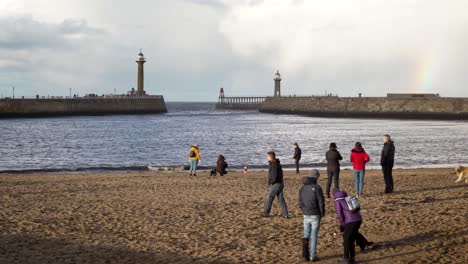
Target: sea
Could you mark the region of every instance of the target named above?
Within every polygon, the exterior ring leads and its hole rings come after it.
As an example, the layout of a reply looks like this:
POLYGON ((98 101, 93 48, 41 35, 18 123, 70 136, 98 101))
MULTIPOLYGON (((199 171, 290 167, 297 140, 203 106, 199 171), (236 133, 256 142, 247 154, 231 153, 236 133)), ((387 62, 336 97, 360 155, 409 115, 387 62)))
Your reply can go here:
POLYGON ((151 115, 80 116, 66 117, 10 119, 0 119, 0 172, 83 171, 144 171, 169 166, 188 166, 189 147, 193 144, 199 144, 202 158, 201 165, 204 169, 214 168, 219 155, 225 156, 231 170, 239 170, 245 166, 256 171, 267 167, 266 153, 271 150, 275 151, 285 169, 293 169, 294 143, 298 143, 303 153, 301 163, 308 168, 322 168, 326 166, 325 154, 331 142, 335 142, 343 157, 342 168, 350 168, 349 158, 350 152, 356 142, 361 142, 371 159, 367 168, 378 168, 382 146, 382 135, 391 134, 396 146, 395 168, 453 167, 458 164, 468 164, 468 121, 435 121, 368 119, 323 118, 293 115, 281 115, 261 113, 254 111, 238 111, 216 110, 214 103, 174 103, 167 103, 168 113, 151 115))

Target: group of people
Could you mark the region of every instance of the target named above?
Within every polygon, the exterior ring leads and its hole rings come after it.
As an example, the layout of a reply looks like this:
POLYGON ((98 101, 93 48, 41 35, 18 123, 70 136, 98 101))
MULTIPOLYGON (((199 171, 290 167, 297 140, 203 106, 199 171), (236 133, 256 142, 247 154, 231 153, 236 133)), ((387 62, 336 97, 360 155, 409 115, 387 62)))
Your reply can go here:
MULTIPOLYGON (((367 247, 373 245, 373 242, 369 242, 359 231, 362 221, 362 216, 358 210, 353 210, 350 206, 348 200, 348 194, 339 188, 339 182, 340 162, 343 158, 339 152, 335 143, 331 143, 328 152, 326 153, 328 177, 326 191, 329 199, 332 179, 334 182, 334 204, 336 216, 339 222, 340 230, 343 235, 343 246, 344 254, 343 263, 355 263, 355 242, 363 250, 367 247)), ((321 187, 318 183, 318 179, 320 175, 319 171, 315 169, 307 176, 303 177, 302 182, 303 184, 299 191, 299 206, 303 213, 304 232, 303 247, 303 256, 306 261, 318 261, 317 250, 317 241, 321 220, 325 214, 325 208, 324 195, 321 187)), ((269 163, 268 176, 269 190, 263 213, 263 217, 269 217, 273 201, 277 197, 282 209, 282 216, 288 219, 288 211, 284 195, 284 190, 283 171, 279 160, 274 152, 271 151, 267 153, 267 159, 269 163)), ((370 158, 363 148, 361 142, 356 142, 355 147, 351 150, 350 160, 353 164, 353 172, 355 179, 355 189, 357 197, 362 197, 364 184, 365 164, 370 161, 370 158)), ((385 193, 389 193, 393 192, 393 183, 392 170, 394 163, 395 145, 387 133, 384 137, 384 145, 381 154, 381 163, 385 184, 385 193)), ((300 156, 302 152, 296 142, 294 158, 300 156)), ((299 172, 299 158, 295 163, 297 172, 299 172)))
MULTIPOLYGON (((370 161, 370 157, 365 151, 361 143, 356 141, 354 148, 351 150, 350 159, 349 159, 353 166, 353 172, 355 183, 355 192, 357 197, 363 197, 364 179, 366 164, 370 161)), ((390 135, 386 134, 384 136, 384 145, 382 150, 380 163, 383 173, 385 185, 385 193, 393 193, 393 177, 392 172, 394 164, 395 147, 390 135)), ((329 150, 326 152, 325 156, 327 163, 327 172, 328 176, 326 188, 326 194, 329 199, 330 197, 331 184, 334 183, 334 189, 339 189, 340 162, 343 158, 339 151, 338 152, 336 143, 332 142, 329 146, 329 150)), ((295 162, 296 173, 300 174, 299 163, 302 155, 302 151, 296 142, 294 145, 294 154, 293 158, 295 162)))
MULTIPOLYGON (((331 142, 325 155, 327 162, 327 178, 326 195, 330 198, 331 183, 334 182, 334 203, 335 211, 343 237, 344 263, 355 263, 355 242, 363 251, 367 247, 373 245, 359 231, 362 221, 362 216, 358 210, 351 210, 349 203, 348 194, 339 188, 340 161, 344 159, 338 150, 336 143, 331 142)), ((303 213, 304 232, 303 247, 303 256, 306 261, 318 261, 317 250, 317 241, 321 220, 325 214, 325 199, 321 186, 317 183, 320 176, 319 171, 315 169, 301 180, 303 184, 299 191, 299 207, 303 213)), ((268 167, 268 178, 269 190, 263 213, 263 217, 269 217, 274 199, 278 199, 282 210, 281 215, 285 218, 289 217, 288 210, 284 196, 284 183, 282 167, 280 161, 276 156, 275 152, 271 151, 267 153, 268 167)), ((365 166, 371 159, 365 151, 360 142, 356 142, 355 147, 351 150, 350 161, 353 165, 353 172, 355 180, 355 191, 356 197, 363 197, 365 166)), ((392 171, 394 163, 395 147, 390 135, 386 134, 383 138, 384 142, 380 163, 383 173, 385 185, 384 193, 392 193, 394 189, 392 171)), ((198 145, 192 145, 189 154, 190 166, 190 176, 196 176, 196 170, 201 158, 198 145)), ((217 162, 216 172, 222 175, 226 174, 227 165, 224 156, 220 155, 217 162)), ((302 155, 302 151, 296 142, 293 159, 295 159, 296 173, 300 173, 299 164, 302 155)))

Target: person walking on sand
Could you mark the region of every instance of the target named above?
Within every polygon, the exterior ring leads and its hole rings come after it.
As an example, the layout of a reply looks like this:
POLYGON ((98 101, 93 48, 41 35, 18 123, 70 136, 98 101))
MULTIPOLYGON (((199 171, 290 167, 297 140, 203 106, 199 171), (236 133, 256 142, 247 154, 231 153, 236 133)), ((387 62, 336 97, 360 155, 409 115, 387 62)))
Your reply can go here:
POLYGON ((383 138, 384 144, 381 154, 381 159, 380 163, 382 167, 383 175, 384 176, 385 188, 384 192, 387 193, 392 193, 394 189, 393 182, 392 170, 394 165, 394 161, 395 149, 394 143, 391 139, 390 135, 386 134, 385 134, 383 138))
POLYGON ((265 204, 263 215, 265 217, 269 217, 273 201, 277 197, 280 204, 282 208, 282 216, 288 219, 288 212, 286 203, 284 197, 284 193, 283 172, 282 167, 280 163, 280 160, 276 158, 275 152, 271 151, 267 153, 267 159, 269 163, 268 175, 269 191, 265 204))
POLYGON ((340 226, 340 230, 343 234, 344 258, 342 263, 355 263, 355 242, 358 238, 359 231, 362 221, 362 217, 360 213, 349 210, 347 203, 345 199, 348 196, 346 192, 338 190, 334 191, 335 203, 335 208, 336 216, 339 222, 340 226))
POLYGON ((293 158, 295 161, 296 170, 296 174, 299 174, 299 162, 301 158, 302 153, 301 149, 298 145, 298 143, 294 143, 295 149, 293 158))
POLYGON ((320 175, 318 170, 315 169, 311 171, 310 176, 303 177, 302 180, 303 185, 299 191, 299 206, 303 213, 304 223, 303 253, 304 261, 313 261, 311 262, 319 261, 316 250, 318 234, 320 227, 321 220, 325 214, 325 206, 322 188, 318 184, 318 179, 320 175), (310 252, 309 249, 309 239, 310 241, 310 252))
POLYGON ((337 150, 337 146, 336 143, 332 142, 329 147, 329 151, 326 152, 327 168, 328 179, 326 189, 327 197, 330 198, 330 187, 331 189, 332 177, 334 181, 334 189, 339 189, 339 182, 340 164, 340 160, 342 160, 343 159, 341 155, 337 150))
POLYGON ((365 167, 366 163, 370 161, 370 159, 368 155, 362 147, 362 145, 359 141, 355 143, 355 148, 352 149, 351 153, 350 160, 353 164, 353 172, 355 179, 355 189, 357 197, 358 197, 362 196, 364 183, 365 167))
POLYGON ((199 148, 197 144, 195 144, 191 146, 189 154, 190 168, 190 176, 197 176, 196 173, 197 167, 201 159, 199 148))

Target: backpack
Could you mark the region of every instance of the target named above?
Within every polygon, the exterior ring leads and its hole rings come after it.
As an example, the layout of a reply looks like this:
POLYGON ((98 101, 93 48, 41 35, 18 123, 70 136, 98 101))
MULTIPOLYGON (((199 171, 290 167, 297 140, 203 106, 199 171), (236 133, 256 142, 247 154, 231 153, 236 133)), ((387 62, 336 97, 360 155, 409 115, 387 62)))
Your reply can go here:
POLYGON ((196 156, 196 154, 194 150, 191 150, 189 154, 190 159, 191 158, 195 158, 196 156))
POLYGON ((335 201, 344 199, 347 205, 349 211, 350 211, 353 213, 357 213, 359 212, 361 208, 359 200, 354 196, 347 196, 344 198, 339 198, 335 199, 335 201))

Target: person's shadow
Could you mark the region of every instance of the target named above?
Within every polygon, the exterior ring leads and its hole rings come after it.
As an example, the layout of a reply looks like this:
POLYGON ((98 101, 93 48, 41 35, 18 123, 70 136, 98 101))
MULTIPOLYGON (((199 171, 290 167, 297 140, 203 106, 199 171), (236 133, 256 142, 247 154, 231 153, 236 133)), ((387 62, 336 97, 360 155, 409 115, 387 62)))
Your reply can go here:
POLYGON ((123 263, 127 264, 136 263, 221 263, 227 264, 234 263, 219 257, 213 258, 194 257, 187 255, 176 253, 171 253, 148 251, 139 251, 128 248, 106 245, 87 245, 72 241, 57 239, 43 239, 37 238, 27 235, 5 235, 0 237, 0 263, 20 264, 65 263, 77 263, 104 264, 123 263))

